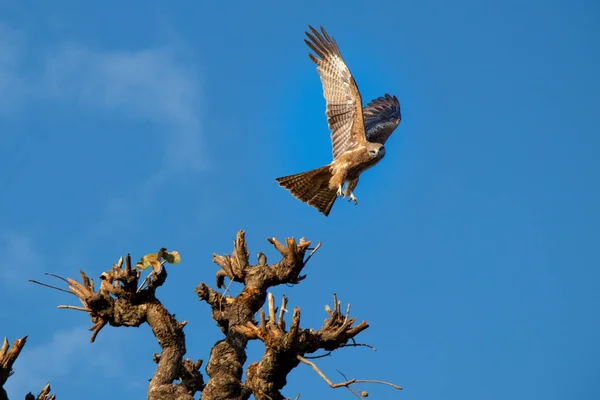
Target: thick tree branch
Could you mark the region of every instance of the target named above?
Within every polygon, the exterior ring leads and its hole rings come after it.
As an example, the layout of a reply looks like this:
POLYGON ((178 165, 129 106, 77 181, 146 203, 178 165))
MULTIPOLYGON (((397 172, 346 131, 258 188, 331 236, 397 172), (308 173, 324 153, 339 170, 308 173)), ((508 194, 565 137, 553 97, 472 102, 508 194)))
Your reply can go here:
MULTIPOLYGON (((272 237, 267 239, 282 256, 275 264, 268 264, 266 255, 258 253, 257 264, 251 264, 243 230, 236 235, 232 254, 223 256, 213 255, 213 260, 220 268, 216 274, 216 288, 224 288, 226 278, 244 285, 238 296, 227 296, 201 282, 195 289, 197 296, 211 307, 212 317, 225 336, 213 346, 206 369, 209 379, 205 386, 200 369, 203 362, 183 358, 186 352, 184 329, 186 322, 178 322, 155 296, 157 288, 165 283, 167 276, 165 262, 173 264, 179 263, 179 254, 162 248, 156 253, 146 255, 133 267, 129 255, 100 275, 100 287, 96 289, 94 281, 81 271, 81 282, 52 275, 68 284, 68 293, 77 297, 82 305, 60 305, 59 307, 88 313, 93 322, 91 342, 95 341, 97 335, 106 325, 135 327, 147 322, 163 351, 152 358, 158 366, 148 386, 148 399, 153 400, 192 400, 196 392, 202 392, 202 400, 246 400, 252 395, 258 400, 285 400, 281 392, 285 385, 288 374, 302 362, 312 366, 332 387, 345 387, 359 397, 366 397, 366 392, 358 393, 350 386, 359 382, 377 382, 362 380, 351 380, 338 384, 331 383, 305 355, 324 349, 327 355, 338 348, 357 345, 353 339, 369 325, 364 321, 355 325, 356 318, 350 318, 350 304, 344 314, 334 293, 334 308, 326 307, 328 317, 318 331, 300 328, 300 309, 296 306, 288 329, 285 320, 287 297, 283 297, 280 309, 276 309, 273 294, 267 294, 268 288, 283 284, 297 284, 305 278, 301 273, 307 262, 320 246, 310 249, 310 242, 302 238, 297 242, 293 239, 286 239, 285 244, 272 237), (251 363, 246 370, 246 381, 242 380, 248 340, 261 340, 265 346, 264 356, 258 361, 251 363), (140 286, 140 272, 150 267, 151 271, 140 286), (268 300, 267 313, 261 308, 268 300), (259 322, 253 319, 259 311, 259 322)), ((49 400, 49 385, 37 397, 41 400, 49 400)), ((63 291, 53 286, 34 281, 41 285, 63 291)), ((1 349, 7 354, 8 342, 1 349)), ((27 400, 36 400, 30 393, 27 400)))
POLYGON ((213 255, 213 261, 221 268, 216 275, 216 284, 218 288, 224 287, 225 277, 245 285, 242 291, 237 297, 223 296, 202 282, 195 290, 199 298, 211 306, 213 318, 226 337, 213 346, 206 370, 209 377, 206 387, 202 394, 203 400, 222 399, 240 400, 249 398, 251 392, 250 388, 242 382, 243 365, 246 360, 245 348, 249 337, 233 328, 254 322, 254 316, 265 302, 268 288, 282 284, 296 284, 306 277, 300 274, 306 263, 305 254, 311 244, 302 237, 298 243, 293 239, 286 239, 285 246, 275 238, 266 239, 279 251, 282 257, 277 263, 269 265, 266 256, 262 253, 258 253, 258 263, 250 265, 244 231, 239 231, 234 242, 234 249, 230 256, 213 255))
POLYGON ((94 325, 89 329, 93 332, 90 341, 94 342, 98 333, 107 325, 118 327, 137 327, 147 322, 162 349, 161 355, 154 358, 158 365, 148 387, 148 398, 154 400, 162 399, 169 400, 191 400, 196 392, 201 391, 203 387, 203 381, 199 371, 201 362, 183 361, 186 350, 183 329, 187 322, 179 322, 167 310, 155 296, 156 289, 164 283, 167 277, 167 271, 160 259, 167 254, 165 249, 161 249, 158 253, 145 256, 143 260, 152 266, 152 271, 146 279, 147 285, 145 289, 138 290, 140 271, 148 266, 141 262, 136 267, 132 267, 131 258, 128 254, 125 259, 121 258, 110 270, 100 274, 100 288, 96 291, 94 281, 81 271, 81 283, 69 278, 65 280, 68 284, 68 288, 80 301, 83 307, 69 306, 59 306, 59 308, 68 308, 88 312, 94 325), (173 383, 178 379, 182 383, 173 383))
MULTIPOLYGON (((16 340, 11 347, 6 337, 4 339, 2 345, 0 348, 0 400, 8 400, 7 394, 3 387, 7 380, 13 373, 12 366, 18 357, 26 342, 27 336, 24 337, 16 340)), ((50 394, 51 388, 48 382, 37 397, 30 393, 26 394, 25 400, 54 400, 56 395, 50 394)))
POLYGON ((297 306, 294 310, 291 324, 287 332, 283 315, 287 299, 283 298, 281 312, 276 316, 273 296, 269 293, 268 306, 268 319, 261 308, 260 313, 260 321, 258 325, 249 322, 242 326, 235 327, 237 331, 243 334, 249 339, 259 339, 265 344, 265 352, 261 361, 252 363, 247 369, 247 375, 246 384, 252 391, 257 400, 282 400, 286 398, 279 392, 286 384, 287 375, 299 364, 301 356, 322 349, 331 351, 341 347, 359 333, 368 328, 368 324, 364 321, 354 327, 355 318, 349 318, 349 309, 344 315, 340 309, 340 303, 334 294, 334 310, 327 309, 329 317, 318 331, 300 328, 300 310, 297 306))

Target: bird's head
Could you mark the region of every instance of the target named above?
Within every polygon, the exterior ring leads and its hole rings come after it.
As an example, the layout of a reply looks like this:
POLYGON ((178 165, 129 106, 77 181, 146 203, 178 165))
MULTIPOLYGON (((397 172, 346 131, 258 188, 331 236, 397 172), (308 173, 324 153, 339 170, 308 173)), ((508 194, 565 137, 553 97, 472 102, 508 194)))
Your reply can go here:
POLYGON ((382 159, 385 154, 385 146, 379 143, 369 143, 368 146, 368 153, 370 158, 373 159, 382 159))

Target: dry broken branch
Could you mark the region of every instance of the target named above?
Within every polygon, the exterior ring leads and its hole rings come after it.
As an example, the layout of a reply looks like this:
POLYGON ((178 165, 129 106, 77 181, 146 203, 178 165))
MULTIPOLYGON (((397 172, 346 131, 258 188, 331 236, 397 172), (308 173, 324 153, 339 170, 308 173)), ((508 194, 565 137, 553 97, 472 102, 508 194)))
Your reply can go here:
POLYGON ((320 246, 320 242, 306 260, 304 255, 311 243, 302 237, 298 243, 292 238, 287 238, 285 246, 275 238, 266 238, 281 254, 282 258, 277 264, 267 265, 267 257, 262 253, 258 253, 258 263, 254 265, 249 265, 249 255, 245 240, 245 234, 243 230, 238 232, 234 245, 234 249, 231 255, 213 255, 213 262, 222 268, 216 273, 217 288, 222 288, 224 284, 224 278, 227 277, 232 280, 263 291, 270 287, 286 283, 296 284, 306 277, 299 275, 308 260, 320 246))
MULTIPOLYGON (((345 387, 358 397, 362 399, 368 396, 367 392, 363 391, 359 393, 355 391, 351 388, 351 385, 357 383, 373 383, 385 385, 392 387, 398 390, 402 390, 402 387, 388 382, 377 380, 353 379, 347 380, 343 382, 335 384, 327 378, 327 377, 316 365, 316 364, 301 356, 297 355, 298 360, 308 365, 332 388, 336 388, 345 387)), ((344 376, 345 380, 347 378, 344 376)))
POLYGON ((235 328, 254 322, 254 316, 263 305, 267 296, 267 288, 283 284, 296 284, 305 278, 301 273, 308 260, 306 253, 311 244, 302 237, 298 243, 292 238, 286 239, 285 245, 274 238, 267 239, 283 257, 276 263, 269 265, 266 256, 262 253, 258 253, 257 264, 250 264, 244 231, 239 231, 234 242, 234 248, 230 256, 213 255, 213 261, 221 268, 216 275, 217 288, 223 288, 225 276, 235 282, 243 283, 244 287, 237 297, 224 296, 202 283, 196 289, 197 296, 211 306, 213 318, 225 335, 225 339, 216 343, 212 350, 206 370, 210 378, 202 395, 203 400, 220 399, 247 399, 252 391, 247 385, 242 382, 243 365, 246 361, 245 347, 249 338, 235 328))
POLYGON ((93 333, 89 341, 94 342, 99 332, 107 325, 118 327, 137 327, 147 322, 162 349, 160 356, 155 358, 158 365, 148 387, 148 399, 158 399, 191 400, 196 392, 201 391, 203 387, 203 380, 198 370, 202 362, 183 361, 183 357, 186 351, 183 329, 187 322, 179 322, 167 310, 155 296, 156 289, 166 282, 167 271, 159 258, 166 253, 166 249, 161 249, 156 257, 150 261, 158 265, 152 265, 152 271, 147 279, 147 286, 142 290, 138 290, 141 268, 132 266, 130 254, 122 258, 107 271, 100 275, 100 287, 96 290, 95 281, 80 270, 81 283, 69 278, 57 277, 67 282, 69 291, 80 300, 82 307, 62 305, 58 308, 74 309, 88 313, 93 323, 90 329, 93 333), (173 383, 179 379, 181 383, 173 383))
MULTIPOLYGON (((286 331, 282 312, 276 315, 273 295, 269 293, 268 298, 268 318, 261 308, 260 313, 260 321, 258 325, 250 322, 234 328, 249 339, 259 339, 265 344, 265 353, 260 361, 250 364, 247 370, 246 384, 250 389, 257 400, 285 400, 280 391, 285 385, 287 376, 299 363, 303 355, 322 349, 331 351, 341 347, 360 332, 368 328, 368 324, 364 321, 354 327, 355 318, 349 318, 348 311, 343 315, 340 309, 340 303, 334 294, 334 311, 327 308, 329 317, 318 331, 300 328, 300 310, 297 306, 294 310, 290 328, 286 331)), ((282 311, 288 301, 284 296, 282 303, 282 311)))
MULTIPOLYGON (((0 400, 8 400, 7 394, 3 387, 7 380, 13 373, 12 366, 18 357, 26 342, 27 336, 16 340, 11 347, 6 337, 4 339, 2 345, 0 348, 0 400)), ((25 396, 26 400, 54 400, 56 395, 50 394, 51 388, 48 382, 37 397, 30 393, 25 396)))
POLYGON ((49 383, 47 383, 38 395, 37 397, 32 394, 33 393, 28 393, 25 398, 25 400, 55 400, 56 398, 55 394, 50 394, 51 388, 49 383))
MULTIPOLYGON (((266 254, 258 253, 257 264, 251 264, 243 230, 236 235, 232 254, 223 256, 213 255, 213 261, 220 267, 216 275, 217 290, 225 287, 225 277, 244 286, 237 296, 225 295, 201 282, 196 288, 195 293, 212 308, 212 317, 225 336, 213 346, 206 369, 209 378, 205 384, 200 369, 203 362, 183 358, 186 352, 183 328, 187 322, 178 322, 155 297, 156 289, 165 283, 167 276, 165 262, 175 264, 179 262, 178 252, 169 253, 163 248, 157 253, 146 255, 133 267, 130 255, 123 257, 109 270, 101 274, 99 287, 81 270, 81 281, 49 274, 67 283, 69 293, 77 297, 82 305, 62 305, 58 307, 87 313, 93 321, 91 342, 95 341, 98 334, 106 325, 136 327, 147 322, 163 351, 152 358, 157 367, 148 387, 148 399, 191 400, 197 392, 202 392, 202 400, 226 399, 231 400, 246 400, 252 395, 258 400, 285 400, 281 392, 285 385, 288 374, 302 362, 312 366, 332 387, 345 387, 357 396, 363 396, 351 387, 354 383, 371 381, 348 380, 339 384, 332 384, 309 359, 308 355, 324 349, 325 356, 342 347, 358 346, 353 338, 369 326, 365 321, 356 324, 356 318, 350 318, 350 304, 343 313, 335 293, 333 307, 326 306, 328 317, 317 331, 300 328, 300 309, 296 306, 288 328, 285 319, 287 299, 284 295, 279 310, 275 306, 275 300, 267 289, 282 284, 297 284, 307 276, 301 274, 308 261, 321 245, 310 248, 311 243, 302 238, 297 243, 292 237, 283 243, 274 238, 267 239, 281 255, 280 261, 268 265, 266 254), (249 340, 261 340, 266 347, 263 357, 246 368, 246 381, 243 380, 243 367, 247 360, 246 347, 249 340), (140 286, 140 271, 151 267, 150 273, 140 286), (266 313, 262 308, 267 301, 266 313)), ((37 397, 42 400, 49 400, 49 386, 37 397)), ((64 291, 60 288, 34 281, 44 286, 64 291)))

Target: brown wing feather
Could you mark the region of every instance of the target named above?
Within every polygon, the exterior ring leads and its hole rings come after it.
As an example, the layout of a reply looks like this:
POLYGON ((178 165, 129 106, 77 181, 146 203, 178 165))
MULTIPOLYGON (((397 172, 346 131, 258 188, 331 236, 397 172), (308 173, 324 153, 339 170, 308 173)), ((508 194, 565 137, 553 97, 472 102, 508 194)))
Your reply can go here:
POLYGON ((331 167, 328 165, 323 167, 297 174, 278 178, 275 178, 279 185, 290 191, 291 194, 302 202, 306 202, 311 206, 315 208, 326 216, 328 216, 333 205, 337 197, 337 188, 329 188, 329 182, 331 178, 331 167))
POLYGON ((309 53, 309 57, 316 65, 322 83, 323 91, 326 102, 326 113, 331 134, 333 156, 334 160, 342 153, 359 145, 366 145, 362 107, 362 99, 356 83, 343 59, 335 40, 321 27, 321 34, 311 26, 309 27, 312 33, 305 32, 310 41, 305 39, 306 43, 318 58, 309 53))
POLYGON ((377 98, 368 103, 363 109, 363 115, 367 141, 384 144, 401 121, 401 115, 400 104, 396 96, 392 96, 386 93, 385 95, 377 98))

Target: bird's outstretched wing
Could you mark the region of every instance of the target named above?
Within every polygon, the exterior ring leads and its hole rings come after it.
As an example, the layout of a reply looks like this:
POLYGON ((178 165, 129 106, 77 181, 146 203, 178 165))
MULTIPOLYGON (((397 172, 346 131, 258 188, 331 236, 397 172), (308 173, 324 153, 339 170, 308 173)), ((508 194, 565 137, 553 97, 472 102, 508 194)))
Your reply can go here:
POLYGON ((372 142, 384 144, 400 122, 401 118, 400 104, 397 98, 386 93, 385 96, 379 97, 373 100, 364 107, 363 113, 366 137, 369 142, 372 142))
POLYGON ((362 109, 362 99, 353 77, 343 59, 335 40, 321 27, 321 33, 309 25, 312 33, 306 32, 310 41, 305 39, 306 43, 315 54, 309 53, 309 57, 316 65, 322 83, 323 91, 326 102, 326 113, 331 134, 333 157, 335 159, 344 152, 366 142, 362 109))

